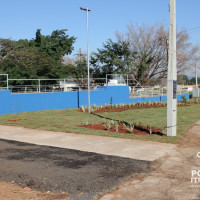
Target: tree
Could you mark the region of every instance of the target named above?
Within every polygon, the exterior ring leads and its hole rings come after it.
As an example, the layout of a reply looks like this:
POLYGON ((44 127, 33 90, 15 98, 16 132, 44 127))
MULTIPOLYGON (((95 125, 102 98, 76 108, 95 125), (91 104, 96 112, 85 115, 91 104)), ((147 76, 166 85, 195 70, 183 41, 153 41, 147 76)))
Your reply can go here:
POLYGON ((94 77, 105 77, 107 73, 108 74, 119 73, 128 73, 131 62, 130 58, 131 54, 128 43, 122 41, 114 42, 110 39, 104 44, 103 43, 103 47, 104 48, 96 50, 98 51, 97 53, 93 52, 91 57, 90 62, 93 67, 93 71, 94 77))
MULTIPOLYGON (((190 85, 195 85, 196 83, 196 77, 194 77, 190 79, 189 82, 190 85)), ((197 79, 198 84, 200 84, 200 78, 197 79)))
POLYGON ((13 51, 14 53, 15 51, 20 49, 21 47, 22 49, 22 45, 14 41, 12 41, 8 39, 0 39, 0 62, 2 61, 11 55, 13 55, 13 51))
POLYGON ((62 65, 59 71, 59 73, 64 74, 65 74, 65 77, 70 78, 75 78, 78 83, 78 81, 79 78, 87 78, 87 72, 86 61, 85 59, 81 61, 75 61, 75 63, 73 64, 68 64, 62 65))
POLYGON ((0 63, 0 69, 2 69, 5 73, 9 74, 9 77, 12 78, 18 79, 25 78, 29 79, 34 78, 55 78, 57 75, 53 72, 53 68, 54 68, 58 65, 54 60, 49 57, 45 57, 44 55, 37 51, 31 48, 27 49, 26 47, 26 49, 22 49, 19 51, 14 51, 5 59, 0 63))
POLYGON ((188 85, 189 84, 189 80, 187 75, 182 74, 178 74, 180 75, 177 75, 177 83, 180 84, 188 85))
POLYGON ((31 40, 25 40, 13 41, 6 39, 0 39, 0 71, 9 74, 9 78, 28 78, 26 79, 35 78, 57 78, 64 77, 65 74, 62 74, 62 59, 63 55, 72 53, 73 48, 73 44, 75 40, 75 37, 70 37, 65 34, 66 30, 59 30, 53 31, 51 35, 44 36, 41 33, 39 28, 36 33, 36 38, 31 40))
POLYGON ((73 43, 75 42, 76 38, 74 37, 70 37, 67 35, 66 34, 67 29, 57 30, 53 31, 51 35, 49 35, 45 36, 41 34, 41 30, 39 28, 36 33, 36 38, 34 39, 29 42, 30 46, 34 47, 38 47, 40 52, 44 53, 45 55, 50 57, 54 59, 55 60, 62 62, 62 59, 64 55, 66 55, 71 54, 74 48, 73 47, 73 43))
MULTIPOLYGON (((127 26, 127 32, 124 34, 120 33, 116 33, 118 41, 123 42, 127 44, 131 52, 138 52, 131 59, 130 73, 134 75, 138 81, 139 80, 142 85, 149 85, 151 81, 159 80, 167 77, 168 59, 168 45, 167 40, 168 36, 168 32, 163 25, 159 25, 157 24, 153 26, 141 25, 143 26, 134 25, 132 23, 127 26)), ((183 29, 177 33, 177 72, 181 73, 189 69, 194 58, 199 49, 197 46, 193 46, 189 41, 189 33, 183 29)))

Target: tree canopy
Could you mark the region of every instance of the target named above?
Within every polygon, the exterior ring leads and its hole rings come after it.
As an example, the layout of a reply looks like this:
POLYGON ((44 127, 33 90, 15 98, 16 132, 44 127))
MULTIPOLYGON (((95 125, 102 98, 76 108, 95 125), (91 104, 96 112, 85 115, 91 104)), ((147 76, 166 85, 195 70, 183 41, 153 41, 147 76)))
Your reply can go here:
POLYGON ((62 65, 63 67, 62 60, 63 56, 70 54, 73 50, 73 45, 75 41, 76 37, 69 37, 66 33, 66 29, 53 31, 51 35, 45 36, 41 34, 41 30, 39 28, 36 33, 35 39, 29 40, 25 40, 13 41, 6 39, 0 39, 0 44, 1 48, 0 53, 0 71, 9 74, 10 78, 53 78, 59 78, 60 76, 64 77, 64 74, 62 74, 62 65))
POLYGON ((103 48, 97 50, 97 53, 93 52, 90 61, 94 71, 95 76, 98 77, 105 77, 105 74, 111 74, 116 73, 121 74, 128 73, 131 62, 130 57, 132 52, 129 49, 129 44, 122 41, 117 42, 113 42, 110 38, 106 43, 103 44, 103 48))
MULTIPOLYGON (((93 66, 94 74, 99 74, 104 77, 108 74, 119 73, 128 73, 134 76, 138 82, 143 85, 151 85, 154 81, 156 84, 160 80, 167 77, 168 61, 168 32, 162 24, 157 24, 152 26, 148 25, 144 25, 140 26, 130 23, 127 28, 127 30, 124 34, 116 32, 117 42, 113 42, 112 40, 108 40, 106 44, 104 44, 102 49, 98 49, 96 53, 93 53, 91 59, 91 63, 93 66)), ((198 46, 192 45, 189 40, 189 35, 186 30, 182 29, 177 34, 177 73, 183 73, 191 67, 191 64, 194 60, 196 55, 199 50, 198 46)))

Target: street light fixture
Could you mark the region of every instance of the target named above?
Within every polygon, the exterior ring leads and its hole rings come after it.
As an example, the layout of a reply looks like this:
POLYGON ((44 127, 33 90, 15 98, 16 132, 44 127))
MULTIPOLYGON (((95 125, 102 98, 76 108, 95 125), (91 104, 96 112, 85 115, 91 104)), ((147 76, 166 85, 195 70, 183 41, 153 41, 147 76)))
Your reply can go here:
POLYGON ((90 73, 89 68, 90 70, 89 63, 89 38, 88 23, 88 12, 92 11, 91 10, 87 8, 84 8, 80 7, 81 10, 86 11, 87 25, 87 61, 88 75, 88 109, 90 113, 90 73))

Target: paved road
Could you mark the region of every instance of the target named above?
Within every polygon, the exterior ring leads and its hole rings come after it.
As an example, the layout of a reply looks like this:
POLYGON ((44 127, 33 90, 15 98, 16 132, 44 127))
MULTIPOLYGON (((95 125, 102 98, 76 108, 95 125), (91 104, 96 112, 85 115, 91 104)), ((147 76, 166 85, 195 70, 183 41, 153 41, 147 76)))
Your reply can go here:
MULTIPOLYGON (((79 200, 89 200, 98 194, 107 192, 128 178, 129 178, 137 173, 150 173, 150 162, 125 158, 104 155, 63 148, 36 145, 25 143, 0 139, 0 181, 11 183, 12 182, 23 187, 28 186, 34 190, 45 192, 49 191, 54 192, 67 192, 72 199, 79 200)), ((1 191, 0 193, 0 199, 1 197, 1 191)))
POLYGON ((58 132, 31 129, 20 127, 6 126, 0 125, 0 138, 3 139, 12 140, 30 143, 34 144, 52 146, 78 150, 82 151, 93 152, 101 154, 110 155, 141 160, 154 161, 172 151, 175 149, 175 145, 171 144, 167 144, 155 142, 145 141, 139 141, 126 139, 98 136, 78 134, 58 132))

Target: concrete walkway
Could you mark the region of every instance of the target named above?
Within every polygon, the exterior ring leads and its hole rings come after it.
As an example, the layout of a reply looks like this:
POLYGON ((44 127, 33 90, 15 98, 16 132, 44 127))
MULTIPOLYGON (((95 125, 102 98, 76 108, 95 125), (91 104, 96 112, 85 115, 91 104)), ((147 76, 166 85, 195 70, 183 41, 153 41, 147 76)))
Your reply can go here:
POLYGON ((50 146, 59 147, 78 150, 82 151, 93 152, 107 155, 111 155, 128 158, 151 161, 157 160, 159 158, 164 156, 172 151, 176 148, 176 145, 145 141, 139 141, 126 139, 97 136, 78 134, 58 132, 40 130, 9 126, 0 125, 0 139, 12 140, 30 143, 34 144, 50 146))
POLYGON ((114 189, 109 193, 105 194, 95 200, 133 200, 196 200, 200 200, 200 182, 194 180, 194 179, 199 180, 199 175, 192 175, 192 170, 200 171, 200 159, 197 155, 198 152, 200 152, 200 121, 199 121, 188 129, 188 132, 178 144, 174 151, 155 161, 151 164, 152 171, 150 174, 138 175, 138 178, 133 178, 126 182, 124 182, 115 189, 114 189))

